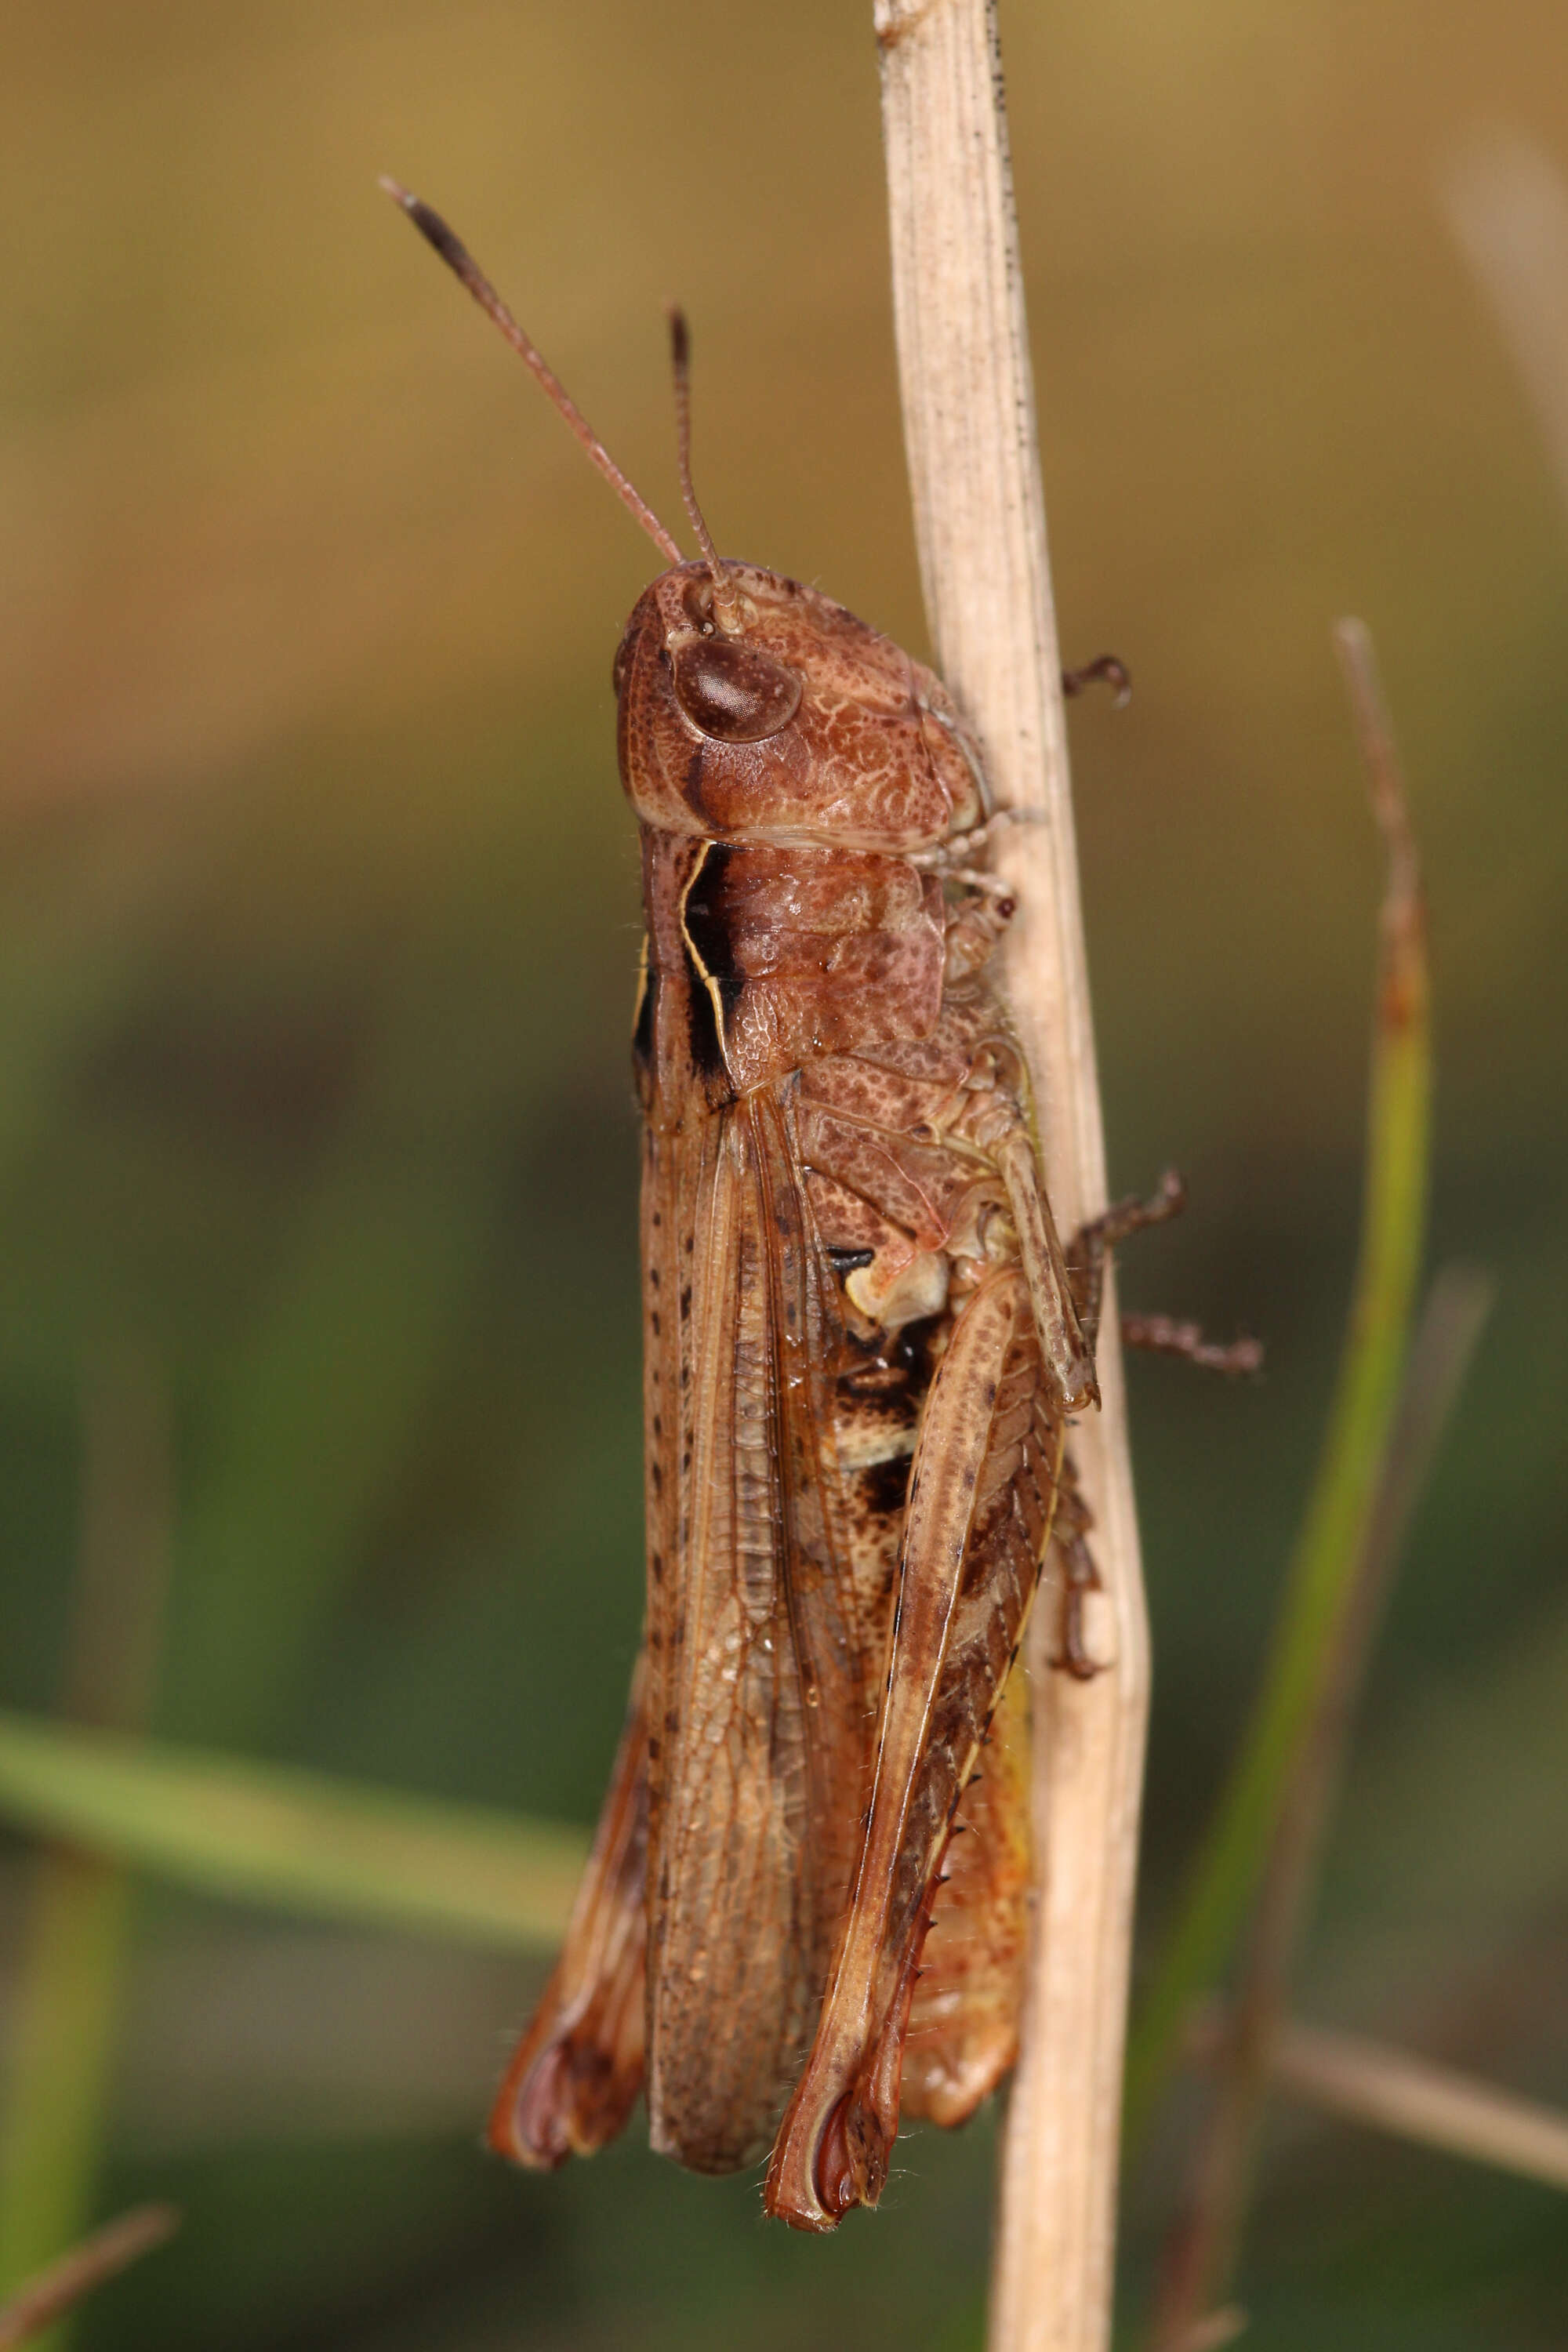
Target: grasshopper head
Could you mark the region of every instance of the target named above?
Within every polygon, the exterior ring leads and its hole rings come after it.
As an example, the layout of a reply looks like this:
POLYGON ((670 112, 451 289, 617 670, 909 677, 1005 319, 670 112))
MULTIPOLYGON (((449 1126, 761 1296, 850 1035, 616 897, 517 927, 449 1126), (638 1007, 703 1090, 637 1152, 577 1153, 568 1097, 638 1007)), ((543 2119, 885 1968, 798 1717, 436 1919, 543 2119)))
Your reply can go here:
POLYGON ((649 585, 632 613, 616 662, 621 772, 631 802, 645 824, 676 833, 898 854, 932 847, 990 814, 979 755, 939 680, 893 644, 820 593, 765 569, 720 560, 694 494, 689 468, 689 334, 681 313, 670 314, 683 497, 704 561, 682 562, 678 543, 617 465, 459 239, 437 213, 394 180, 382 184, 524 361, 591 460, 673 566, 649 585))
POLYGON ((704 561, 670 569, 647 589, 629 619, 615 665, 621 778, 642 822, 672 832, 894 854, 931 847, 988 814, 979 759, 939 681, 892 643, 822 593, 774 572, 721 560, 694 490, 690 466, 689 331, 679 308, 669 314, 682 497, 704 561))
POLYGON ((621 778, 640 819, 660 830, 899 854, 933 846, 987 814, 980 760, 939 679, 889 640, 818 591, 762 568, 737 562, 679 564, 651 583, 632 612, 615 663, 621 778))

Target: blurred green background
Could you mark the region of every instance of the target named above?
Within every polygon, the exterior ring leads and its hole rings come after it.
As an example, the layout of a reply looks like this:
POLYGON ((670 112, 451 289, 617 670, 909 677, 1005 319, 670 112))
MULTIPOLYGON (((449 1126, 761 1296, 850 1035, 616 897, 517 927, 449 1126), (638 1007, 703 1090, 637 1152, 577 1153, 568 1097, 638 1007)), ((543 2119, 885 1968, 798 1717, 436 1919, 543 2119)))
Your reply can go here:
MULTIPOLYGON (((143 1721, 162 1735, 574 1823, 591 1822, 614 1741, 640 1611, 635 1160, 626 1041, 638 928, 635 835, 616 782, 609 659, 652 555, 501 346, 374 186, 391 169, 449 213, 654 505, 677 513, 661 305, 679 294, 697 335, 697 477, 721 546, 816 581, 918 651, 924 645, 897 419, 869 6, 266 1, 241 9, 64 0, 6 12, 0 103, 0 1190, 1 1703, 143 1721)), ((1074 751, 1114 1184, 1183 1166, 1194 1208, 1126 1265, 1128 1299, 1267 1336, 1268 1377, 1240 1392, 1135 1366, 1135 1442, 1158 1654, 1142 1915, 1156 1933, 1243 1719, 1318 1441, 1352 1269, 1379 859, 1326 632, 1346 609, 1372 623, 1411 775, 1431 901, 1439 1085, 1435 1248, 1494 1268, 1499 1303, 1395 1597, 1301 1974, 1301 2009, 1568 2103, 1568 1593, 1565 1583, 1568 521, 1543 422, 1454 233, 1455 173, 1500 124, 1568 171, 1568 15, 1547 0, 1217 0, 1077 9, 1013 4, 1002 18, 1065 656, 1122 655, 1137 698, 1075 707, 1074 751)), ((95 2212, 155 2194, 186 2209, 183 2237, 100 2298, 79 2330, 87 2352, 856 2344, 946 2352, 978 2344, 994 2124, 907 2138, 883 2210, 816 2244, 761 2225, 754 2181, 695 2182, 628 2143, 554 2180, 509 2176, 477 2148, 489 2087, 541 1971, 498 1955, 289 1922, 142 1885, 102 1912, 108 2088, 95 2212)), ((1568 2335, 1568 2211, 1553 2193, 1292 2115, 1274 2133, 1242 2285, 1260 2345, 1535 2348, 1568 2335)), ((0 1967, 15 2084, 33 1848, 0 1848, 0 1967)), ((1147 2275, 1180 2147, 1170 2125, 1129 2185, 1128 2279, 1147 2275)))

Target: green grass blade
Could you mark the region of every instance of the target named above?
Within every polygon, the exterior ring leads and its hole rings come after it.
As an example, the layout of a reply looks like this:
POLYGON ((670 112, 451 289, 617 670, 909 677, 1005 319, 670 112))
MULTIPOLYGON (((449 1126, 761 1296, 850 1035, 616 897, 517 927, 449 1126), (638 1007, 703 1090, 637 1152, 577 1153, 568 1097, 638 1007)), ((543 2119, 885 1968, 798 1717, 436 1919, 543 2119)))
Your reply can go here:
MULTIPOLYGON (((8 2294, 82 2231, 86 2224, 104 2130, 120 2021, 120 1992, 129 1937, 131 1885, 121 1871, 83 1855, 49 1852, 40 1857, 30 1893, 11 2032, 12 2048, 0 2149, 0 2294, 8 2294)), ((50 2327, 48 2347, 64 2344, 66 2322, 50 2327)))
POLYGON ((1415 855, 1395 757, 1363 629, 1347 622, 1337 632, 1388 858, 1369 1091, 1369 1119, 1362 1233, 1350 1321, 1322 1451, 1261 1691, 1235 1769, 1198 1858, 1158 1973, 1137 2015, 1128 2061, 1126 2108, 1129 2139, 1139 2138, 1177 2059, 1184 2023, 1196 1998, 1220 1971, 1250 1905, 1289 1776, 1334 1645, 1336 1628, 1362 1551, 1402 1386, 1425 1239, 1429 1154, 1431 1060, 1426 950, 1415 855))
POLYGON ((219 1754, 154 1745, 0 1710, 0 1818, 212 1895, 337 1920, 364 1921, 402 1931, 513 1949, 548 1948, 562 1935, 586 1851, 586 1838, 566 1828, 350 1784, 299 1769, 251 1763, 219 1754))
MULTIPOLYGON (((10 2022, 10 2062, 0 2118, 0 2292, 8 2294, 59 2259, 81 2236, 91 2218, 111 2108, 126 1970, 133 1938, 133 1888, 112 1861, 52 1846, 37 1856, 24 1902, 10 2022)), ((165 1387, 158 1366, 142 1349, 122 1343, 97 1345, 83 1368, 80 1518, 69 1630, 61 1691, 63 1715, 75 1724, 130 1735, 144 1725, 156 1673, 169 1563, 171 1454, 165 1387)), ((40 2352, 65 2352, 74 2332, 68 2300, 56 2307, 46 2299, 32 2334, 40 2352)))

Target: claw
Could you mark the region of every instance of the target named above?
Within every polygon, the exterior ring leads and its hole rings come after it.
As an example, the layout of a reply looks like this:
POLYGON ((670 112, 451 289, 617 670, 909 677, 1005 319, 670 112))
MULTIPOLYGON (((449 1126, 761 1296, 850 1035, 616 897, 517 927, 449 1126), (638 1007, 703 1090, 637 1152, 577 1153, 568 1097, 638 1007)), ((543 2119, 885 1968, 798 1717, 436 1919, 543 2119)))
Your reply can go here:
POLYGON ((1129 672, 1117 656, 1107 654, 1077 669, 1064 669, 1061 681, 1064 696, 1068 698, 1078 697, 1090 683, 1104 682, 1114 687, 1113 709, 1123 709, 1131 698, 1131 683, 1129 672))

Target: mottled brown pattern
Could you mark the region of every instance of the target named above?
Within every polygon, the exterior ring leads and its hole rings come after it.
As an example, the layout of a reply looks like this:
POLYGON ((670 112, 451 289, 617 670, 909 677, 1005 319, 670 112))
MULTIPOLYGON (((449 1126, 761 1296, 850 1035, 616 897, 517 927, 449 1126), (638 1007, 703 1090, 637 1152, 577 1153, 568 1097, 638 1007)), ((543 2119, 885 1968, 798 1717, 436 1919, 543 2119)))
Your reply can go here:
POLYGON ((726 565, 748 615, 747 636, 802 679, 804 694, 790 724, 763 741, 705 740, 676 698, 674 679, 683 652, 713 628, 711 583, 704 565, 693 563, 669 570, 646 590, 628 621, 616 665, 622 775, 640 819, 659 830, 705 836, 815 843, 827 847, 904 852, 934 846, 983 816, 977 767, 960 747, 952 703, 934 675, 817 590, 750 565, 726 565))
POLYGON ((1026 1281, 1016 1265, 1000 1263, 984 1274, 956 1316, 921 1421, 905 1514, 900 1583, 871 1809, 854 1891, 812 2052, 787 2110, 770 2161, 767 2204, 800 2227, 831 2228, 851 2203, 878 2201, 898 2123, 901 2044, 934 1884, 961 1797, 1015 1656, 1050 1525, 1064 1423, 1049 1398, 1026 1281))
POLYGON ((779 1101, 763 1095, 669 1132, 649 1126, 646 1163, 649 1719, 660 1744, 650 1763, 648 2098, 654 2145, 701 2170, 730 2170, 763 2152, 808 2035, 852 1862, 858 1796, 840 1727, 868 1721, 872 1663, 862 1654, 852 1593, 826 1417, 822 1290, 779 1101))
POLYGON ((785 1076, 816 1055, 850 1050, 872 1039, 923 1036, 936 1022, 942 993, 944 934, 942 886, 898 859, 802 846, 728 846, 710 844, 680 900, 683 959, 708 993, 731 1083, 738 1094, 785 1076))
POLYGON ((879 2193, 900 2106, 960 2122, 1012 2063, 1026 1916, 1025 1705, 1003 1698, 1051 1530, 1068 1410, 1093 1400, 1092 1378, 1036 1161, 1021 1057, 985 969, 1007 908, 940 876, 944 846, 987 814, 978 761, 936 678, 818 593, 748 566, 728 565, 721 628, 707 569, 682 564, 652 583, 632 614, 616 662, 623 780, 642 824, 647 948, 635 1049, 643 1116, 647 1577, 643 1716, 635 1713, 568 1947, 497 2107, 496 2144, 536 2164, 606 2137, 628 2105, 627 1972, 646 1968, 646 2083, 654 2145, 700 2170, 735 2169, 769 2149, 768 2210, 816 2231, 879 2193), (639 1889, 627 1824, 646 1821, 646 1885, 639 1889))
POLYGON ((948 2126, 963 2123, 998 2084, 1016 2060, 1027 1937, 1031 1850, 1029 1811, 1027 1690, 1022 1675, 1007 1679, 977 1769, 965 1785, 955 1828, 942 1865, 945 1883, 935 1897, 935 1914, 923 1943, 904 2048, 901 2081, 902 2112, 948 2126))

